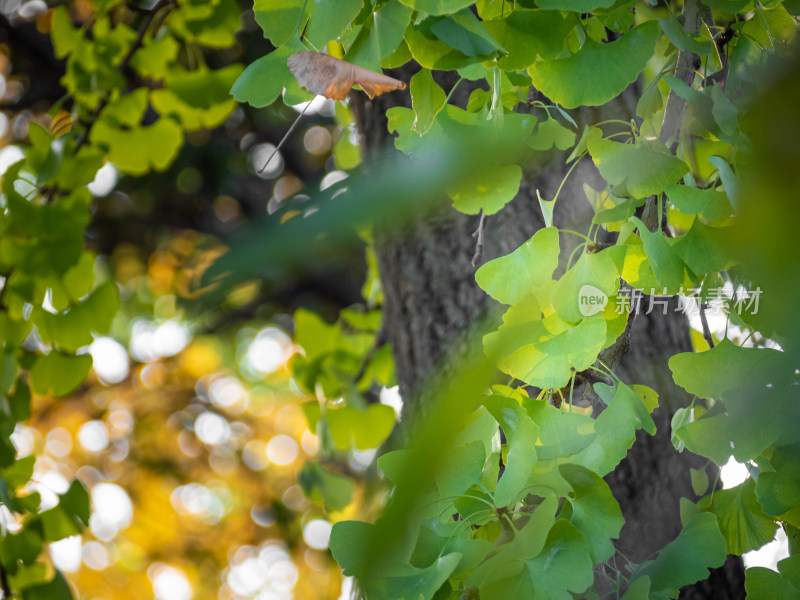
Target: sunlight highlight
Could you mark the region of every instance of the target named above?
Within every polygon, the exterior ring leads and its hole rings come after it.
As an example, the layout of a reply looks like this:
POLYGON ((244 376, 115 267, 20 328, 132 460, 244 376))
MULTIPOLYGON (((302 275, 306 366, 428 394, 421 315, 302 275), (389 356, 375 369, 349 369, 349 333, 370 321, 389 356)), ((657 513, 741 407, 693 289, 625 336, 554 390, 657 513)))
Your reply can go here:
POLYGON ((98 337, 90 346, 89 351, 92 356, 94 370, 103 383, 110 384, 120 383, 128 376, 130 364, 128 352, 121 344, 109 337, 98 337))
POLYGON ((744 482, 749 477, 749 472, 746 465, 737 462, 732 456, 725 465, 721 467, 720 474, 723 484, 723 489, 727 489, 735 487, 744 482))
POLYGON ((91 489, 91 496, 93 511, 90 520, 90 529, 99 540, 109 541, 130 524, 133 514, 133 506, 130 498, 124 488, 112 483, 99 483, 91 489))

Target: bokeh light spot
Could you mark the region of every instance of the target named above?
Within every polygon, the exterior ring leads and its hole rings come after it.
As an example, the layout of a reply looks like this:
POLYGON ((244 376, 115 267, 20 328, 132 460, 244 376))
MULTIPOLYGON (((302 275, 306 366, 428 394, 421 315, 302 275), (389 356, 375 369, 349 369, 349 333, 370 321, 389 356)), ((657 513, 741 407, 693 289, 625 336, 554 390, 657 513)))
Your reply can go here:
POLYGON ((330 522, 322 519, 314 519, 306 524, 303 529, 303 537, 307 545, 312 548, 318 550, 324 550, 328 547, 332 525, 330 522))
POLYGON ((111 193, 116 186, 118 179, 118 172, 112 163, 106 163, 98 171, 93 181, 88 186, 89 191, 96 197, 104 197, 111 193))
POLYGON ((103 451, 108 447, 109 441, 109 434, 104 422, 97 420, 93 420, 82 425, 78 433, 78 439, 81 445, 89 452, 96 453, 103 451))
POLYGON ((332 140, 331 134, 326 128, 319 126, 313 126, 306 131, 303 140, 304 146, 309 153, 317 155, 325 154, 330 151, 332 140))
POLYGON ((75 572, 81 567, 81 536, 74 535, 52 543, 49 546, 49 553, 55 567, 62 571, 69 572, 75 572))
POLYGON ((197 437, 203 442, 209 445, 217 445, 225 443, 230 437, 231 433, 230 425, 224 418, 217 414, 209 411, 205 411, 196 418, 194 427, 197 437))
POLYGON ((130 365, 128 353, 124 347, 113 339, 106 337, 98 337, 91 345, 89 350, 93 360, 93 366, 98 376, 105 383, 112 384, 121 382, 127 377, 130 365))
POLYGON ((91 498, 94 510, 90 519, 90 529, 98 539, 105 541, 112 539, 123 529, 130 524, 133 514, 133 506, 130 498, 125 490, 118 485, 111 483, 99 483, 91 489, 91 498))
POLYGON ((291 355, 291 339, 280 329, 273 327, 267 327, 259 332, 247 348, 246 357, 246 367, 255 375, 264 376, 274 372, 282 366, 291 355))
POLYGON ((253 146, 249 155, 251 166, 258 176, 264 179, 274 179, 283 171, 284 165, 284 161, 280 152, 275 152, 275 146, 270 143, 264 143, 253 146))
POLYGON ((267 456, 272 463, 281 466, 285 466, 291 464, 298 457, 298 446, 294 439, 286 435, 276 435, 268 443, 266 448, 267 456))
POLYGON ((152 583, 155 596, 157 600, 190 600, 193 596, 193 589, 185 574, 180 570, 170 566, 164 565, 157 565, 152 571, 152 583))

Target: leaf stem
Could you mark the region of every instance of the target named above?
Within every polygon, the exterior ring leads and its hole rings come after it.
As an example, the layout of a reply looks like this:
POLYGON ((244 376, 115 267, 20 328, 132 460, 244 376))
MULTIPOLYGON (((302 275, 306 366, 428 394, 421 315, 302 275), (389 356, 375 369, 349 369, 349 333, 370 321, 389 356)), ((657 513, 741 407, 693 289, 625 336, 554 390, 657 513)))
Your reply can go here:
POLYGON ((472 237, 476 238, 476 248, 471 263, 473 267, 476 267, 481 260, 483 255, 484 243, 484 236, 486 216, 485 212, 481 209, 480 214, 480 218, 478 227, 472 235, 472 237))
POLYGON ((290 127, 268 158, 264 165, 258 172, 260 175, 266 169, 274 157, 292 133, 302 117, 313 101, 313 100, 308 101, 305 106, 290 127))
POLYGON ((715 345, 710 329, 707 318, 705 308, 702 303, 699 303, 700 313, 700 317, 703 333, 703 337, 708 345, 709 345, 709 349, 713 349, 715 345))
POLYGON ((2 586, 3 596, 4 599, 8 599, 12 598, 13 594, 10 587, 8 580, 7 574, 1 563, 0 565, 0 586, 2 586))
POLYGON ((574 249, 570 255, 567 263, 566 268, 569 269, 572 264, 572 260, 575 255, 576 252, 586 247, 589 243, 585 242, 580 244, 574 249))
POLYGON ((569 176, 575 168, 580 161, 583 156, 581 156, 571 165, 561 182, 553 198, 552 202, 555 203, 569 176))
POLYGON ((768 35, 773 51, 777 51, 774 37, 766 20, 763 14, 761 4, 758 0, 755 3, 755 9, 763 23, 768 35))
POLYGON ((446 105, 448 104, 451 97, 458 86, 464 79, 463 77, 460 77, 452 87, 451 89, 446 96, 444 104, 446 105))
POLYGON ((586 235, 585 235, 573 230, 563 229, 562 229, 557 230, 561 233, 567 233, 572 234, 578 236, 582 238, 588 242, 592 242, 592 240, 586 235))

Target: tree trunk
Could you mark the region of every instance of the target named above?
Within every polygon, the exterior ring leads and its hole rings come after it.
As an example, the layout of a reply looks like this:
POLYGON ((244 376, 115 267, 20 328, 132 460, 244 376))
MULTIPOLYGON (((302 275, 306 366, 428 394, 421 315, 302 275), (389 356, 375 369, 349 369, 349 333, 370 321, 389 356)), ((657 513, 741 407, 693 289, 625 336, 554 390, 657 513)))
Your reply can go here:
MULTIPOLYGON (((383 287, 386 335, 393 348, 401 394, 404 400, 404 420, 424 415, 425 409, 420 392, 432 368, 446 351, 461 356, 481 350, 466 341, 464 333, 476 318, 500 307, 475 284, 472 260, 477 245, 472 235, 478 226, 479 218, 441 209, 419 217, 413 226, 402 233, 384 230, 376 233, 376 248, 383 287)), ((680 530, 679 498, 697 499, 692 490, 689 469, 702 467, 705 461, 689 453, 677 453, 670 442, 670 419, 673 412, 688 400, 672 380, 666 361, 675 353, 691 350, 687 322, 671 309, 665 317, 656 309, 649 315, 638 315, 631 330, 631 348, 614 370, 624 381, 649 385, 660 394, 660 406, 654 416, 659 431, 653 438, 641 432, 626 459, 606 478, 627 520, 616 546, 632 561, 640 563, 677 536, 680 530)), ((498 213, 485 219, 483 262, 511 252, 544 225, 536 194, 537 187, 544 199, 552 198, 566 171, 562 154, 537 171, 527 175, 516 198, 498 213)), ((386 126, 386 110, 393 106, 410 106, 409 94, 393 93, 369 101, 362 93, 350 95, 366 159, 392 141, 386 126)), ((554 224, 560 228, 586 232, 592 213, 583 191, 584 182, 601 189, 599 176, 590 160, 584 159, 567 181, 557 203, 554 224)), ((725 566, 714 571, 708 580, 682 590, 682 599, 744 599, 743 570, 740 558, 730 557, 725 566)), ((608 118, 631 119, 630 108, 624 101, 580 116, 588 124, 608 118)), ((450 101, 464 107, 469 90, 462 84, 450 101)), ((562 255, 578 242, 575 236, 561 236, 562 255)), ((455 78, 445 73, 434 74, 448 91, 455 78)), ((415 69, 406 67, 394 75, 407 81, 415 69)))

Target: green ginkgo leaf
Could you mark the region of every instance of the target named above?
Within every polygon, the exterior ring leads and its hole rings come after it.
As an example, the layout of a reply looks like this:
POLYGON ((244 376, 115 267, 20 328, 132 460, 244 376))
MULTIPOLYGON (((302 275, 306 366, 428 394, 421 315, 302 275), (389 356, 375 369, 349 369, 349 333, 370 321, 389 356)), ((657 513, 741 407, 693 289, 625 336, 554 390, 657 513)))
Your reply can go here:
POLYGON ((475 278, 479 286, 488 294, 498 301, 505 304, 513 304, 534 291, 536 287, 540 286, 551 280, 552 274, 558 265, 559 245, 558 230, 554 227, 542 228, 530 239, 508 255, 490 261, 481 266, 476 273, 475 278))
POLYGON ((365 450, 377 447, 386 440, 393 428, 396 420, 394 411, 390 406, 379 404, 372 404, 365 410, 349 407, 328 408, 326 415, 333 443, 339 450, 347 450, 353 447, 359 450, 365 450))
POLYGON ((52 393, 57 396, 64 396, 75 390, 85 379, 92 365, 92 359, 90 355, 71 356, 52 351, 48 354, 37 357, 30 371, 31 384, 34 391, 40 394, 52 393))
POLYGON ((685 264, 676 250, 667 240, 660 230, 652 232, 644 226, 640 219, 634 217, 630 220, 638 226, 647 259, 648 266, 654 276, 658 286, 655 293, 678 293, 685 280, 685 264))
POLYGON ((497 364, 503 371, 531 385, 542 388, 560 388, 568 384, 572 369, 580 371, 588 368, 596 359, 605 342, 607 325, 605 319, 599 315, 585 319, 573 327, 552 316, 543 320, 546 331, 544 336, 500 359, 497 364))
MULTIPOLYGON (((545 494, 544 499, 535 509, 528 520, 500 550, 481 564, 470 574, 466 580, 469 585, 479 587, 483 590, 488 586, 510 575, 515 575, 524 569, 524 561, 541 555, 548 540, 548 535, 555 523, 555 517, 559 502, 553 494, 545 494)), ((509 597, 518 597, 514 595, 509 597)))
POLYGON ((433 124, 434 120, 439 112, 445 106, 446 95, 443 89, 434 81, 430 70, 423 68, 411 78, 409 86, 415 118, 412 129, 420 135, 426 134, 433 124))
POLYGON ((462 554, 458 552, 453 552, 438 558, 427 568, 417 568, 409 564, 405 564, 388 568, 391 574, 386 582, 387 598, 413 598, 417 600, 431 600, 436 593, 448 579, 462 560, 462 554))
POLYGON ((666 147, 658 141, 639 139, 633 144, 625 144, 598 137, 591 137, 588 142, 588 148, 594 162, 604 179, 616 188, 615 193, 619 195, 629 195, 635 198, 642 198, 662 192, 669 185, 675 183, 690 170, 688 165, 670 153, 666 147), (623 188, 625 193, 619 193, 623 188))
POLYGON ((568 499, 572 509, 570 522, 578 528, 588 543, 592 560, 596 563, 600 563, 611 557, 616 550, 610 539, 617 538, 625 522, 621 510, 608 485, 599 475, 579 465, 567 463, 559 467, 561 474, 572 488, 573 494, 568 499))
MULTIPOLYGON (((777 447, 771 454, 769 461, 769 470, 762 470, 756 482, 755 492, 759 503, 765 514, 775 517, 781 516, 800 505, 800 443, 777 447)), ((800 525, 795 513, 781 518, 790 522, 795 526, 800 525)))
POLYGON ((554 59, 563 52, 567 36, 576 25, 575 15, 566 15, 557 11, 518 9, 505 18, 491 21, 484 21, 484 25, 494 39, 507 50, 508 54, 497 59, 498 66, 507 72, 525 69, 532 65, 538 56, 547 59, 554 59), (534 30, 538 32, 536 36, 529 35, 534 30))
POLYGON ((604 476, 613 470, 626 455, 636 438, 636 432, 641 429, 652 435, 656 432, 656 427, 650 413, 655 407, 652 402, 645 404, 641 396, 629 386, 618 382, 614 388, 600 383, 594 385, 595 392, 608 405, 594 422, 595 437, 580 453, 575 462, 591 470, 599 475, 604 476))
POLYGON ((230 97, 230 90, 242 72, 242 65, 231 65, 222 69, 212 70, 201 68, 192 71, 176 70, 169 74, 165 80, 165 87, 151 92, 150 99, 153 106, 161 115, 171 114, 175 116, 188 131, 203 128, 212 129, 222 124, 236 107, 236 100, 230 97))
POLYGON ((609 248, 598 253, 583 253, 575 264, 556 283, 551 294, 551 303, 559 317, 566 321, 577 322, 586 316, 590 316, 599 311, 593 311, 593 307, 600 307, 600 304, 588 305, 588 299, 596 300, 600 298, 608 302, 608 298, 616 293, 619 282, 619 274, 609 248))
POLYGON ((230 91, 234 99, 240 102, 246 102, 257 108, 269 105, 279 97, 288 79, 292 76, 286 61, 293 54, 303 49, 298 39, 293 42, 287 44, 256 60, 247 66, 235 82, 230 91))
POLYGON ((35 309, 33 317, 43 341, 49 344, 53 344, 63 350, 74 352, 83 346, 89 345, 93 340, 92 332, 106 335, 110 329, 112 321, 119 307, 119 293, 115 283, 109 281, 102 284, 93 291, 82 301, 63 313, 51 313, 42 309, 35 309))
POLYGON ((698 505, 711 511, 717 516, 720 530, 725 537, 727 553, 740 555, 751 550, 757 549, 773 539, 778 525, 773 518, 766 516, 763 512, 757 500, 755 492, 755 481, 749 477, 745 482, 733 488, 716 491, 699 502, 698 505))
POLYGON ((685 185, 674 184, 667 186, 664 190, 670 202, 674 205, 676 209, 686 214, 699 214, 709 221, 721 219, 733 215, 733 210, 724 191, 715 188, 699 189, 685 185))
POLYGON ((685 525, 678 537, 662 549, 655 560, 644 565, 635 575, 650 577, 653 592, 664 590, 676 596, 680 588, 708 577, 708 569, 721 566, 726 559, 725 539, 720 532, 716 517, 709 513, 700 513, 691 518, 685 525))
POLYGON ((560 150, 566 150, 574 145, 575 141, 575 132, 561 125, 557 120, 551 118, 539 123, 533 136, 529 139, 528 144, 533 150, 544 151, 549 150, 555 146, 560 150))
POLYGON ((52 579, 46 583, 31 585, 23 589, 21 595, 23 600, 73 600, 72 592, 69 584, 64 576, 61 572, 57 571, 52 579))
POLYGON ((430 27, 430 31, 439 39, 467 56, 476 57, 489 57, 505 52, 501 45, 496 41, 472 12, 465 9, 433 23, 430 27))
POLYGON ((480 588, 480 598, 487 600, 506 600, 510 598, 524 598, 530 600, 572 600, 573 596, 572 592, 579 594, 587 589, 593 581, 593 566, 588 545, 581 533, 575 526, 563 519, 558 519, 549 532, 544 548, 537 556, 524 560, 521 570, 511 576, 496 580, 480 588))
POLYGON ((253 9, 256 21, 261 27, 264 32, 264 37, 269 39, 277 49, 301 31, 309 14, 303 14, 307 6, 314 7, 316 3, 305 0, 254 0, 253 9))
POLYGON ((437 22, 432 18, 421 26, 415 26, 411 25, 406 29, 404 38, 413 57, 421 66, 434 70, 455 70, 479 62, 477 58, 468 56, 437 38, 430 30, 430 25, 437 22))
POLYGON ((347 51, 345 60, 372 70, 379 70, 382 59, 392 55, 398 48, 403 40, 412 12, 412 8, 402 4, 397 0, 391 0, 374 12, 372 18, 367 20, 353 43, 347 51))
POLYGON ((167 23, 171 29, 187 42, 212 48, 223 48, 230 47, 235 41, 235 34, 241 27, 241 14, 239 5, 236 0, 216 0, 212 2, 205 0, 184 0, 180 10, 174 11, 167 23))
POLYGON ((454 449, 443 461, 440 469, 436 477, 437 486, 441 497, 457 496, 464 493, 469 487, 479 480, 486 460, 486 455, 483 444, 479 439, 454 449))
POLYGON ((494 167, 485 171, 479 178, 467 179, 454 188, 447 191, 453 202, 454 209, 466 214, 478 214, 481 210, 488 215, 495 214, 516 196, 522 179, 522 168, 518 165, 514 164, 494 167))
POLYGON ((362 7, 362 0, 338 0, 334 2, 323 2, 317 3, 305 34, 306 38, 314 48, 324 48, 330 41, 338 39, 351 22, 359 13, 362 7))
POLYGON ((755 381, 768 380, 780 369, 782 362, 782 352, 772 349, 738 347, 726 338, 712 349, 701 353, 680 353, 670 357, 669 364, 675 382, 688 392, 702 398, 724 398, 728 392, 752 385, 755 381))
POLYGON ((684 235, 679 237, 672 247, 675 252, 692 271, 695 275, 699 276, 724 270, 729 268, 735 264, 728 252, 728 244, 732 238, 731 227, 720 228, 704 225, 699 219, 695 219, 689 231, 684 235))
POLYGON ((697 40, 687 32, 675 16, 671 16, 669 19, 659 20, 659 24, 663 32, 674 46, 680 50, 691 52, 700 56, 708 56, 714 49, 713 43, 710 39, 701 41, 697 40))
POLYGON ((116 165, 122 172, 133 175, 142 175, 151 170, 163 171, 173 162, 184 142, 183 129, 171 118, 161 117, 154 124, 125 129, 116 127, 101 118, 92 129, 90 137, 94 143, 103 144, 108 148, 108 159, 116 165))
POLYGON ((473 539, 470 530, 463 527, 460 521, 443 521, 436 518, 432 518, 425 521, 420 528, 419 537, 410 561, 414 565, 431 565, 441 556, 447 555, 455 552, 461 554, 461 559, 453 572, 457 574, 470 571, 483 560, 492 549, 493 545, 488 539, 473 539))
POLYGON ((326 507, 332 510, 342 510, 351 502, 354 490, 353 482, 346 476, 330 472, 317 463, 308 462, 303 467, 298 476, 298 481, 306 496, 316 501, 324 503, 326 507))
POLYGON ((564 59, 538 61, 528 69, 535 87, 549 98, 567 108, 574 108, 584 105, 592 106, 604 104, 618 95, 637 78, 646 65, 652 54, 660 32, 657 22, 647 21, 631 30, 616 41, 602 44, 587 37, 585 45, 576 53, 564 59))
POLYGON ((505 506, 519 499, 532 473, 531 469, 537 458, 535 442, 538 436, 538 427, 519 404, 517 400, 494 394, 484 403, 503 429, 505 436, 508 450, 505 462, 505 469, 494 491, 494 499, 497 506, 505 506))
POLYGON ((616 0, 537 0, 536 4, 543 10, 557 10, 570 11, 578 13, 586 13, 594 11, 598 9, 608 8, 615 4, 616 0))
POLYGON ((553 459, 577 454, 592 444, 596 437, 595 420, 588 416, 580 413, 557 409, 548 402, 541 400, 531 399, 525 401, 525 408, 527 412, 539 428, 537 443, 537 453, 540 459, 553 459))
POLYGON ((793 600, 800 597, 800 555, 792 555, 777 563, 778 572, 766 567, 750 567, 745 572, 745 588, 748 600, 793 600))
POLYGON ((458 11, 467 7, 473 3, 471 0, 399 0, 404 4, 413 8, 413 9, 433 15, 439 15, 452 13, 458 11))

